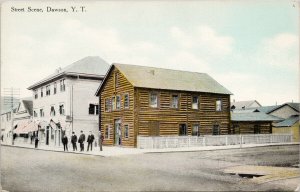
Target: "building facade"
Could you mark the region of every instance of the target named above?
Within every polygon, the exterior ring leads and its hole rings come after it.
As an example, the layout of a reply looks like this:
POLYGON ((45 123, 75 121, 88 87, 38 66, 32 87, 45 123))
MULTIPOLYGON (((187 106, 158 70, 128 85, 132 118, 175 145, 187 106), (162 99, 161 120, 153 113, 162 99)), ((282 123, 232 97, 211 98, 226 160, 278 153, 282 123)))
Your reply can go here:
POLYGON ((33 118, 39 125, 39 135, 41 143, 57 146, 61 145, 61 138, 65 133, 69 138, 73 131, 78 135, 82 129, 86 135, 90 130, 96 135, 98 135, 98 116, 99 110, 98 99, 94 94, 108 69, 110 65, 98 57, 86 57, 62 69, 58 69, 55 73, 27 88, 33 92, 33 118))
POLYGON ((111 145, 131 147, 136 147, 137 136, 178 136, 193 135, 197 136, 205 134, 213 135, 228 134, 228 129, 230 126, 230 92, 206 74, 157 68, 118 64, 113 64, 109 70, 105 78, 96 93, 99 97, 99 102, 101 106, 100 125, 101 132, 104 136, 104 145, 111 145))

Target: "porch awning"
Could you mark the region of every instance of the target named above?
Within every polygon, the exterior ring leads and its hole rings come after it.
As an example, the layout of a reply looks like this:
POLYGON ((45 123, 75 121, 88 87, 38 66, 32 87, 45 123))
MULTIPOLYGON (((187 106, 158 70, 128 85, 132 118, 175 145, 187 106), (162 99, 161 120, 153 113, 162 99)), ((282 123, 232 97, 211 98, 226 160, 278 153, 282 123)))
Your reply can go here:
POLYGON ((14 131, 14 133, 20 134, 25 133, 29 133, 26 131, 26 127, 30 124, 32 120, 26 119, 18 121, 16 125, 17 127, 14 131))
POLYGON ((35 131, 38 131, 38 124, 37 124, 33 121, 32 121, 25 127, 24 131, 28 132, 27 133, 35 131))

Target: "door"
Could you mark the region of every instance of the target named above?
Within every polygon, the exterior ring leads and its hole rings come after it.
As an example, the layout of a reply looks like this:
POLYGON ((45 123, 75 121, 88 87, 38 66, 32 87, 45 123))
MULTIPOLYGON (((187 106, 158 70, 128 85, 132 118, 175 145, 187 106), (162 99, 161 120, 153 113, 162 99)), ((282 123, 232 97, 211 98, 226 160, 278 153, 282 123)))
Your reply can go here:
POLYGON ((121 125, 121 121, 122 120, 118 119, 116 120, 115 121, 115 145, 120 146, 122 142, 122 136, 121 125))
POLYGON ((46 145, 49 145, 49 126, 47 126, 46 131, 46 145))

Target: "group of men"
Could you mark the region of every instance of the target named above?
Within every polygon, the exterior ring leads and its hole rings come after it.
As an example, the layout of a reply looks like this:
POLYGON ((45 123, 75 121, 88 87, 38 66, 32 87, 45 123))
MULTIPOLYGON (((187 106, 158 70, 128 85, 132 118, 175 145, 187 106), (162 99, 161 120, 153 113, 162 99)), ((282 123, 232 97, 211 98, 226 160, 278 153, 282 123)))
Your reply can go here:
MULTIPOLYGON (((75 135, 75 132, 72 132, 71 141, 73 149, 73 151, 77 151, 77 140, 80 145, 80 150, 81 152, 84 151, 84 143, 86 138, 85 135, 81 129, 81 133, 78 140, 77 135, 75 135)), ((90 131, 88 136, 87 138, 88 148, 87 146, 87 151, 91 150, 92 152, 92 145, 95 138, 91 131, 90 131)), ((62 142, 64 147, 64 151, 68 151, 68 139, 66 135, 64 135, 63 139, 62 137, 62 142)), ((100 146, 100 150, 102 150, 102 142, 103 138, 102 136, 99 142, 101 142, 100 146)))

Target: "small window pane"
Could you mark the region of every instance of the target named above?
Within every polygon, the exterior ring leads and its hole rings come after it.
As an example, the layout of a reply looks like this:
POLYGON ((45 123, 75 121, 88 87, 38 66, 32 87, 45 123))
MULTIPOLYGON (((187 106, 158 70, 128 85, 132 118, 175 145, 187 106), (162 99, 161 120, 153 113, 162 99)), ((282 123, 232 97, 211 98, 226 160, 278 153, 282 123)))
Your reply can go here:
POLYGON ((171 107, 174 108, 178 108, 179 99, 178 95, 172 95, 172 100, 171 107))
POLYGON ((217 100, 216 103, 216 111, 221 111, 222 109, 222 104, 221 100, 217 100))
POLYGON ((157 106, 157 94, 155 93, 151 93, 150 96, 150 107, 156 108, 157 106))
POLYGON ((125 94, 124 97, 124 108, 129 108, 129 94, 125 94))
POLYGON ((198 97, 199 96, 193 96, 192 101, 192 109, 198 109, 199 104, 198 97))

